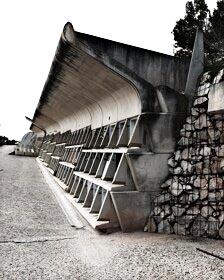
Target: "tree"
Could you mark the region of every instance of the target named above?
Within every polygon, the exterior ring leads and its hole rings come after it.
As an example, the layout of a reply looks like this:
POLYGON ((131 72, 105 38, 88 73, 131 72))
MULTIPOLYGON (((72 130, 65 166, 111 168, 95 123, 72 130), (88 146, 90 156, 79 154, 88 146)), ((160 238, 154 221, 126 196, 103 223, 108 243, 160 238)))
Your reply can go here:
POLYGON ((208 27, 205 34, 205 44, 207 56, 207 59, 210 64, 216 62, 223 61, 224 53, 224 0, 222 0, 217 2, 217 7, 214 11, 212 15, 211 16, 210 14, 208 27))
POLYGON ((174 52, 175 56, 181 57, 186 56, 191 56, 194 44, 196 30, 199 26, 203 29, 204 33, 204 41, 206 64, 206 69, 220 69, 224 67, 224 0, 217 0, 217 6, 212 15, 211 14, 205 1, 206 0, 194 0, 194 2, 190 1, 186 2, 186 14, 184 18, 177 21, 172 33, 173 33, 175 42, 174 47, 174 52))
POLYGON ((8 140, 8 138, 4 136, 0 136, 0 146, 4 145, 8 140))
POLYGON ((207 20, 209 16, 209 10, 207 5, 204 0, 194 0, 194 2, 190 1, 189 0, 186 4, 186 14, 184 18, 177 21, 175 26, 173 30, 174 39, 176 42, 174 45, 174 52, 175 56, 181 57, 186 56, 191 56, 192 50, 193 50, 194 42, 196 31, 199 26, 203 28, 205 31, 207 24, 207 20))
POLYGON ((15 145, 15 144, 17 141, 13 139, 14 140, 10 140, 5 136, 0 136, 0 146, 5 145, 15 145))

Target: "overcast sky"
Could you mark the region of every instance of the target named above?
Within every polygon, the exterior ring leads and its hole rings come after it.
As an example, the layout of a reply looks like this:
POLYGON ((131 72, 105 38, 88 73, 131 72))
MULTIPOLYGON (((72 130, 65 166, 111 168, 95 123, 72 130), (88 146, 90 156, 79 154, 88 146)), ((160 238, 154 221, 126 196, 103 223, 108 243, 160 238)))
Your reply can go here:
MULTIPOLYGON (((19 0, 6 0, 0 2, 0 29, 1 33, 0 56, 0 135, 2 135, 19 140, 25 133, 29 131, 30 124, 24 117, 25 115, 32 118, 39 99, 53 59, 54 55, 64 24, 69 20, 77 31, 93 35, 168 54, 173 54, 173 37, 171 33, 176 21, 185 15, 185 6, 186 0, 101 0, 19 0)), ((206 2, 212 11, 216 5, 216 0, 208 0, 206 2)))

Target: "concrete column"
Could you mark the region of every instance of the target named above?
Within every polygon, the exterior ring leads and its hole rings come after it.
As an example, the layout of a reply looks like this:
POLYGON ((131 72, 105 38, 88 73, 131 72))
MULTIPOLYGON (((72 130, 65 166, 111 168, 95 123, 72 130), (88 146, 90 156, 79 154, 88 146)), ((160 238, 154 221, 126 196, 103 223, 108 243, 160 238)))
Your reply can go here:
POLYGON ((189 101, 189 107, 188 105, 189 111, 192 106, 193 100, 193 99, 197 84, 197 81, 199 77, 204 71, 204 44, 203 33, 202 29, 198 27, 195 39, 194 46, 191 59, 186 86, 185 91, 185 95, 188 97, 189 101))

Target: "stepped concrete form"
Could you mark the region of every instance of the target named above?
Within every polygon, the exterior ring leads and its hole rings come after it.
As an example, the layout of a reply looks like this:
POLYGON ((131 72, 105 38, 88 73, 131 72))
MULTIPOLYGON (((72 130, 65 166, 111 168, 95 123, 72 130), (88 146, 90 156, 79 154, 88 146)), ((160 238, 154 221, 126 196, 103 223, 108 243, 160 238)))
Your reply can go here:
POLYGON ((183 94, 186 84, 190 61, 186 59, 182 60, 174 57, 75 32, 71 24, 67 23, 63 30, 50 71, 32 120, 31 130, 37 133, 37 139, 35 146, 38 151, 40 161, 54 177, 57 183, 70 195, 71 201, 81 213, 94 228, 108 231, 121 228, 124 232, 144 229, 150 210, 148 206, 159 191, 159 186, 168 174, 167 159, 175 149, 179 135, 178 133, 186 117, 189 97, 183 94))

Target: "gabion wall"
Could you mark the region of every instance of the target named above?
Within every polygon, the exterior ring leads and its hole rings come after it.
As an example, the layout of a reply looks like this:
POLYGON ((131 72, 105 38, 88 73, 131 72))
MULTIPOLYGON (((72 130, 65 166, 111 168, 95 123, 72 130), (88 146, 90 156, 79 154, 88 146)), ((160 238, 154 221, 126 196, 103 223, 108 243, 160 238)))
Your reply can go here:
POLYGON ((224 185, 223 181, 224 177, 224 118, 222 114, 207 114, 209 93, 211 86, 224 80, 224 71, 220 71, 214 79, 207 73, 203 75, 197 90, 190 116, 187 117, 186 122, 180 132, 181 137, 176 150, 172 157, 168 161, 170 175, 168 179, 161 187, 161 194, 154 199, 153 211, 149 219, 148 230, 152 232, 167 233, 172 233, 184 235, 200 236, 224 239, 224 185))

